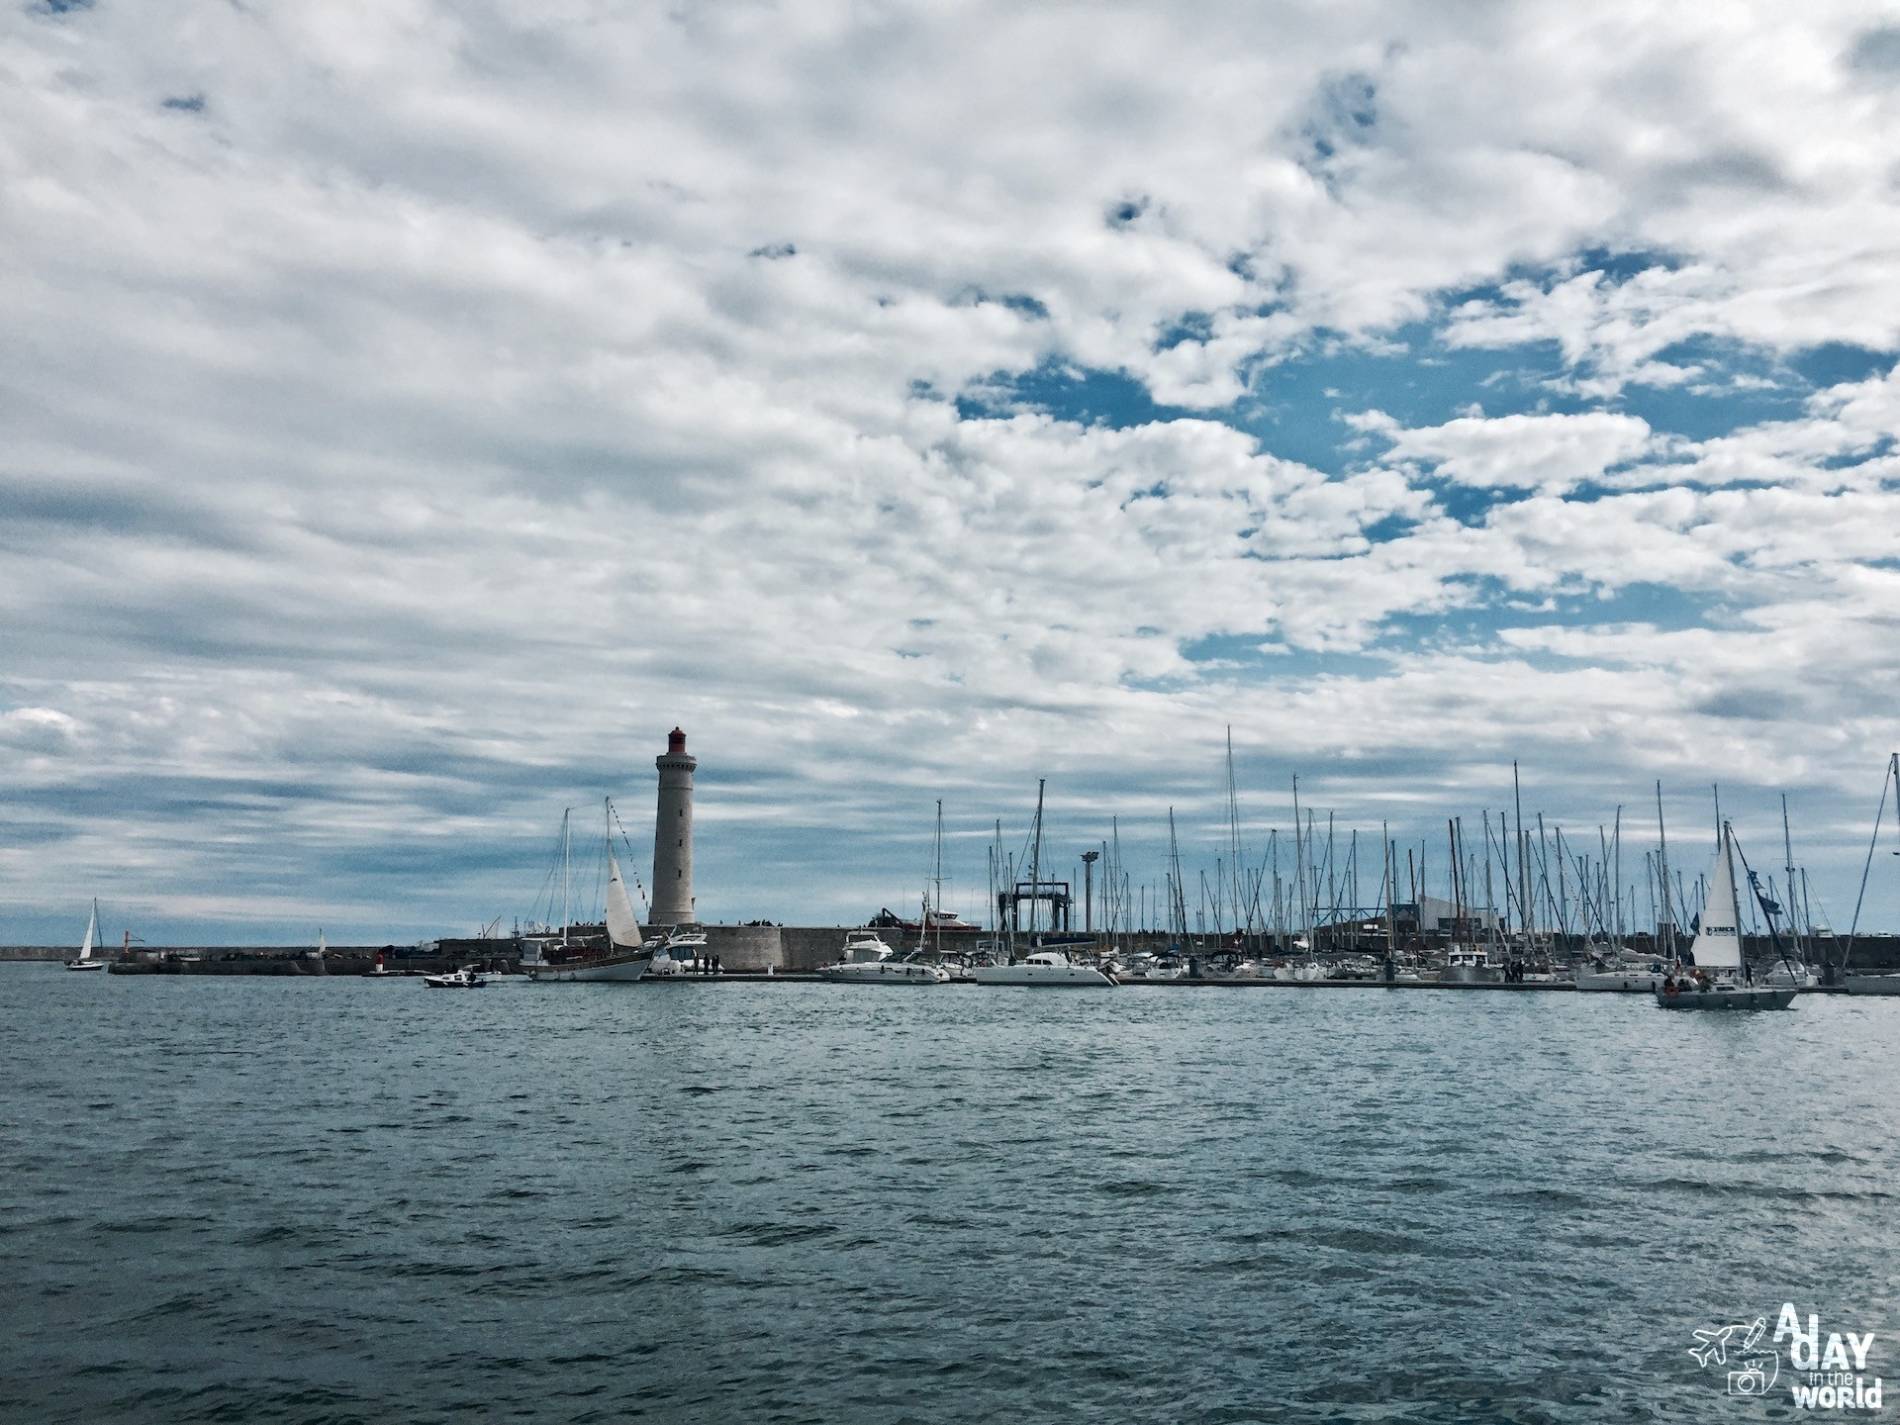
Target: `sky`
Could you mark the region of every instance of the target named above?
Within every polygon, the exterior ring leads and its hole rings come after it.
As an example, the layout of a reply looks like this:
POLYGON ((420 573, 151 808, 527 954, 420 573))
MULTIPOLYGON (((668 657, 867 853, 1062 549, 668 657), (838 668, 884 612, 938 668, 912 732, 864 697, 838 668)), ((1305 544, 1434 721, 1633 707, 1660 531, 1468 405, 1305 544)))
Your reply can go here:
MULTIPOLYGON (((95 896, 107 931, 178 943, 403 941, 536 915, 568 807, 578 862, 596 862, 608 796, 646 878, 658 754, 676 724, 699 759, 696 891, 702 919, 850 924, 923 893, 941 799, 947 906, 981 916, 992 840, 1020 855, 1043 778, 1050 863, 1117 834, 1131 886, 1162 879, 1171 807, 1189 884, 1228 852, 1227 735, 1248 860, 1302 807, 1445 864, 1446 824, 1523 803, 1586 847, 1623 807, 1627 878, 1655 836, 1657 782, 1679 857, 1707 859, 1719 796, 1752 863, 1779 868, 1782 794, 1818 915, 1847 928, 1896 727, 1900 672, 1900 6, 1408 3, 1065 5, 427 0, 6 0, 0 46, 0 942, 76 942, 95 896)), ((1881 850, 1862 920, 1900 928, 1900 863, 1881 850)))

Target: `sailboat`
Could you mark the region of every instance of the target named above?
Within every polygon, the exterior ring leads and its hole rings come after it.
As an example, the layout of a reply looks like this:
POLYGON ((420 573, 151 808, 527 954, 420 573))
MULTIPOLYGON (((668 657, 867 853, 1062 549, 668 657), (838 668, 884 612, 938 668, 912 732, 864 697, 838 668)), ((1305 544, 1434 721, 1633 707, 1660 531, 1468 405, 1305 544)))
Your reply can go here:
MULTIPOLYGON (((611 839, 612 811, 610 800, 607 804, 609 842, 607 855, 608 873, 605 914, 607 943, 604 951, 566 943, 565 924, 560 945, 529 941, 530 956, 525 954, 520 967, 535 981, 632 983, 645 977, 653 961, 653 949, 644 945, 639 924, 611 839)), ((564 817, 563 840, 564 862, 568 843, 564 817)))
MULTIPOLYGON (((1856 995, 1900 995, 1900 972, 1847 972, 1847 963, 1853 952, 1869 877, 1878 845, 1890 788, 1900 789, 1900 753, 1891 754, 1884 773, 1881 797, 1846 946, 1841 961, 1843 986, 1848 993, 1856 995)), ((1896 806, 1900 808, 1900 797, 1896 797, 1896 806)))
POLYGON ((92 902, 92 909, 81 946, 76 959, 66 962, 65 968, 74 971, 95 971, 105 968, 105 960, 91 958, 97 940, 98 930, 97 899, 92 902))
POLYGON ((1720 847, 1708 879, 1708 891, 1691 951, 1696 977, 1679 980, 1669 979, 1655 993, 1657 1004, 1670 1009, 1745 1010, 1790 1009, 1796 993, 1795 989, 1744 984, 1740 906, 1734 870, 1733 828, 1724 820, 1720 847))
MULTIPOLYGON (((1019 958, 1014 953, 1014 912, 1010 932, 1011 953, 1006 963, 976 966, 972 972, 974 984, 991 986, 1076 987, 1104 987, 1116 985, 1116 979, 1094 966, 1070 961, 1065 951, 1078 937, 1038 935, 1035 928, 1036 911, 1046 884, 1041 880, 1041 853, 1044 783, 1039 780, 1038 799, 1033 833, 1034 843, 1030 878, 1031 921, 1030 938, 1033 952, 1019 958)), ((1092 946, 1093 936, 1084 937, 1092 946)))

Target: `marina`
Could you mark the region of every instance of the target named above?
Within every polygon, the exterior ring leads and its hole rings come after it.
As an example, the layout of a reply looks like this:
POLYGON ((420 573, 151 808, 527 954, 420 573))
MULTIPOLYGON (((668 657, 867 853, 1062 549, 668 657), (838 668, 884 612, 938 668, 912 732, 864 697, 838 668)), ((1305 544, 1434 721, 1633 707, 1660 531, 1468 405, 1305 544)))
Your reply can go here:
POLYGON ((1782 798, 1783 885, 1757 873, 1725 818, 1709 868, 1687 881, 1679 848, 1672 878, 1661 784, 1656 787, 1656 851, 1642 853, 1649 886, 1647 924, 1639 900, 1622 892, 1623 814, 1598 834, 1600 857, 1565 853, 1563 828, 1527 830, 1517 767, 1511 768, 1513 814, 1480 814, 1481 849, 1469 848, 1459 816, 1446 821, 1445 899, 1426 895, 1428 843, 1406 853, 1402 880, 1398 844, 1381 828, 1377 900, 1362 905, 1358 833, 1319 835, 1313 811, 1301 815, 1299 779, 1292 781, 1292 881, 1282 875, 1278 829, 1269 831, 1265 853, 1247 851, 1229 742, 1227 856, 1199 875, 1199 907, 1190 920, 1182 851, 1171 811, 1161 895, 1132 900, 1115 818, 1111 836, 1079 858, 1084 883, 1079 930, 1073 884, 1046 871, 1044 781, 1019 856, 1005 852, 1000 820, 988 848, 990 924, 970 921, 944 907, 943 803, 936 804, 931 873, 915 921, 883 909, 867 926, 795 927, 759 920, 735 927, 700 920, 692 870, 695 759, 677 726, 655 762, 660 787, 652 849, 654 896, 626 869, 639 855, 610 798, 603 799, 597 862, 598 898, 578 896, 571 809, 528 925, 502 935, 498 918, 478 938, 375 947, 331 947, 321 930, 311 950, 182 950, 142 945, 128 928, 118 956, 96 955, 100 909, 93 902, 73 969, 105 969, 114 975, 419 978, 430 988, 480 988, 489 983, 679 985, 766 983, 1011 989, 1144 987, 1461 989, 1646 995, 1666 1009, 1788 1009, 1805 993, 1884 995, 1900 991, 1900 938, 1861 931, 1860 915, 1892 800, 1900 809, 1900 753, 1889 757, 1851 926, 1843 938, 1816 922, 1807 872, 1794 859, 1786 798, 1782 798), (1094 928, 1096 864, 1102 868, 1101 929, 1094 928))

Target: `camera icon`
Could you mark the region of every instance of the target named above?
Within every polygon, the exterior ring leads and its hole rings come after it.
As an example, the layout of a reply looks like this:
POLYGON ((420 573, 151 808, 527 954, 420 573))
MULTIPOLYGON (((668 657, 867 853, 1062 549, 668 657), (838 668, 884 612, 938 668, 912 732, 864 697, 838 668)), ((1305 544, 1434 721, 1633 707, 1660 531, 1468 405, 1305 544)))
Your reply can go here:
POLYGON ((1760 1364, 1750 1363, 1744 1369, 1727 1372, 1727 1393, 1732 1396, 1761 1398, 1765 1397, 1773 1381, 1773 1377, 1766 1372, 1760 1364))

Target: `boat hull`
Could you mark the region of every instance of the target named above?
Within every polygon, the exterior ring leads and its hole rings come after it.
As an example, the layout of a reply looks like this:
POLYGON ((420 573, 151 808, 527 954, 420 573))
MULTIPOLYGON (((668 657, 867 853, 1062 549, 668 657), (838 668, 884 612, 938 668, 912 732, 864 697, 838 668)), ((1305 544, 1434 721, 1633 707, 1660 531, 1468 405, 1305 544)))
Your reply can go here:
POLYGON ((1654 996, 1658 1004, 1669 1010, 1730 1011, 1785 1010, 1791 1008, 1797 991, 1792 988, 1748 988, 1704 990, 1683 990, 1671 995, 1658 990, 1654 996))
POLYGON ((1843 986, 1850 995, 1900 995, 1900 975, 1858 975, 1850 974, 1843 977, 1843 986))
POLYGON ((951 978, 948 972, 939 967, 915 962, 887 962, 837 964, 819 967, 817 972, 826 982, 846 984, 871 984, 923 986, 947 983, 951 978))
POLYGON ((1454 984, 1486 984, 1503 982, 1504 977, 1501 968, 1487 965, 1483 966, 1458 965, 1445 967, 1438 977, 1440 983, 1454 984))
POLYGON ((65 964, 65 968, 70 971, 92 971, 103 970, 107 965, 103 960, 76 960, 65 964))
POLYGON ((1116 981, 1099 970, 1077 965, 1059 965, 1017 964, 978 967, 972 972, 974 982, 980 985, 1060 988, 1097 988, 1114 986, 1116 981))
POLYGON ((524 963, 522 969, 535 982, 632 983, 644 978, 653 961, 650 953, 636 956, 614 956, 583 960, 548 963, 524 963))
POLYGON ((1662 971, 1633 970, 1629 971, 1594 971, 1578 974, 1575 979, 1576 988, 1581 991, 1621 993, 1645 993, 1659 990, 1664 976, 1662 971))

